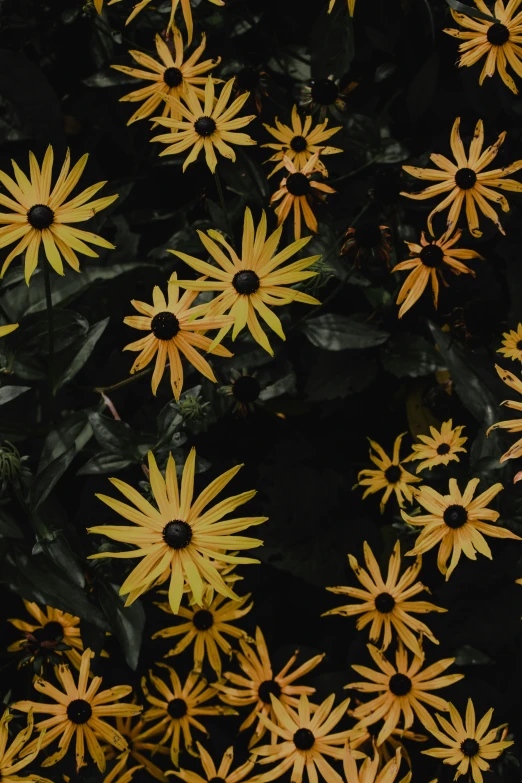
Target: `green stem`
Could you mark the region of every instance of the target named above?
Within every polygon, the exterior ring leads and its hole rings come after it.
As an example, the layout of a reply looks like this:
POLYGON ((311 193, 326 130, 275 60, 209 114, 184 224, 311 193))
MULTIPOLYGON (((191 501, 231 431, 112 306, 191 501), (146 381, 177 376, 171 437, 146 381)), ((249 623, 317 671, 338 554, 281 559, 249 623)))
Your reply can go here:
POLYGON ((54 395, 54 333, 53 310, 50 275, 48 263, 45 259, 43 264, 45 291, 47 312, 48 324, 48 377, 49 395, 52 402, 54 395))
MULTIPOLYGON (((102 387, 96 387, 92 390, 103 395, 105 391, 106 392, 118 389, 127 385, 149 374, 153 371, 153 367, 151 366, 132 375, 118 382, 108 386, 102 387)), ((166 363, 165 368, 169 367, 169 363, 166 363)))

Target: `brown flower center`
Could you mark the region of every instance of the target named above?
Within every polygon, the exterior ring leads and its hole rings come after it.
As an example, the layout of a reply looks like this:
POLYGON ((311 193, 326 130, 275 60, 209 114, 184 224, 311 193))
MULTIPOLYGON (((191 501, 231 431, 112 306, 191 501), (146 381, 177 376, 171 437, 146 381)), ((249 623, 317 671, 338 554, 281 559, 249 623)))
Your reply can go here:
POLYGON ((444 254, 441 248, 437 244, 433 243, 421 248, 420 257, 422 264, 430 268, 438 268, 443 262, 444 254))
POLYGON ((457 504, 454 504, 449 506, 444 510, 443 517, 445 524, 452 529, 456 529, 461 527, 467 522, 468 518, 466 509, 462 506, 457 504))
POLYGON ((310 192, 311 186, 307 176, 300 172, 296 172, 289 175, 286 180, 286 187, 288 192, 295 197, 303 196, 310 192))
POLYGON ((475 756, 479 751, 480 747, 478 742, 472 738, 466 738, 461 744, 461 749, 462 753, 466 756, 471 757, 475 756))
POLYGON ((89 702, 83 699, 76 699, 67 704, 67 716, 70 721, 76 724, 83 724, 88 722, 92 715, 92 708, 89 702))
POLYGON ((187 705, 184 699, 179 698, 175 698, 168 702, 167 711, 170 717, 175 719, 179 719, 186 715, 187 711, 187 705))
POLYGON ((392 464, 385 470, 384 474, 386 479, 390 484, 394 484, 398 482, 401 478, 402 470, 400 466, 392 464))
POLYGON ((291 140, 290 145, 291 149, 297 152, 303 152, 307 147, 307 142, 305 137, 301 135, 295 135, 291 140))
POLYGON ((27 214, 27 218, 31 226, 36 229, 41 230, 48 228, 54 222, 54 211, 45 205, 38 204, 30 208, 27 214))
POLYGON ((164 311, 159 313, 154 316, 151 322, 151 329, 155 337, 160 340, 168 341, 177 335, 180 330, 180 326, 178 318, 171 312, 164 311))
POLYGON ((402 696, 406 695, 411 691, 412 685, 411 679, 407 675, 400 673, 396 673, 390 678, 389 685, 389 689, 394 695, 398 696, 402 696))
POLYGON ((170 88, 177 87, 182 83, 183 79, 183 75, 180 69, 176 67, 169 67, 164 71, 163 75, 163 79, 166 85, 170 88))
POLYGON ((232 394, 240 403, 247 404, 255 402, 259 396, 261 388, 259 383, 256 378, 248 375, 242 375, 232 384, 232 394))
POLYGON ((455 175, 455 180, 456 184, 460 189, 467 190, 473 188, 477 180, 476 172, 472 168, 465 167, 458 170, 455 175))
POLYGON ((255 293, 258 289, 260 284, 260 280, 257 274, 251 270, 245 270, 235 274, 232 283, 234 287, 239 294, 248 295, 255 293))
POLYGON ((445 455, 449 453, 450 452, 450 448, 449 444, 445 443, 440 443, 442 444, 439 444, 436 450, 438 455, 445 455))
POLYGON ((194 124, 194 128, 197 134, 204 137, 208 137, 214 133, 216 129, 216 125, 215 121, 211 117, 203 116, 198 119, 194 124))
POLYGON ((490 43, 495 46, 501 46, 509 40, 510 36, 510 32, 507 26, 501 23, 497 22, 489 27, 487 31, 487 38, 490 43))
POLYGON ((377 611, 384 614, 390 613, 393 609, 395 605, 395 600, 392 595, 386 592, 383 592, 375 597, 374 601, 377 611))
POLYGON ((325 106, 334 103, 337 98, 340 90, 333 80, 325 78, 316 80, 313 82, 311 90, 312 99, 314 102, 325 106))
POLYGON ((271 703, 270 695, 273 694, 277 699, 280 695, 281 691, 280 685, 274 680, 272 679, 263 681, 259 686, 258 691, 258 695, 260 700, 267 704, 271 703))
POLYGON ((306 728, 300 728, 294 733, 293 740, 295 747, 299 750, 305 751, 311 749, 315 742, 315 738, 311 730, 306 728))
POLYGON ((192 621, 197 630, 201 631, 205 631, 211 628, 214 622, 214 618, 212 613, 207 610, 203 609, 195 612, 192 621))
POLYGON ((170 547, 177 550, 186 548, 192 539, 192 528, 187 522, 179 520, 175 520, 166 524, 163 530, 163 541, 170 547))

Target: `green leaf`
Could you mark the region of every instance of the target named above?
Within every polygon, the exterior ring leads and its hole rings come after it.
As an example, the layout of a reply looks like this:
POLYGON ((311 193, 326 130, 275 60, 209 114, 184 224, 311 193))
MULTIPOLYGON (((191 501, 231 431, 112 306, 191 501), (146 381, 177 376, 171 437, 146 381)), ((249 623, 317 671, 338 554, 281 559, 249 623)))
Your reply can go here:
POLYGON ((0 388, 0 406, 11 401, 30 389, 30 387, 26 386, 16 386, 4 386, 0 388))
POLYGON ((312 72, 316 78, 327 78, 332 74, 339 77, 347 73, 354 55, 354 37, 352 20, 346 14, 346 3, 337 3, 332 13, 321 13, 311 28, 312 56, 312 72))
POLYGON ((430 108, 436 89, 439 70, 439 56, 438 52, 432 52, 420 68, 415 73, 409 87, 407 97, 407 104, 410 116, 414 121, 430 108))
POLYGON ((498 21, 493 15, 489 15, 474 7, 468 6, 458 0, 446 0, 447 4, 456 11, 470 17, 480 19, 494 23, 498 21))
POLYGON ((146 614, 140 601, 136 601, 130 606, 125 609, 124 598, 119 595, 119 588, 111 583, 102 583, 98 592, 100 604, 110 623, 113 631, 119 642, 126 661, 130 668, 136 670, 138 663, 146 614))
POLYGON ((0 505, 0 537, 19 539, 23 539, 23 534, 18 525, 15 519, 7 509, 5 506, 0 505))
POLYGON ((36 475, 31 486, 30 495, 30 501, 31 507, 35 510, 42 504, 72 462, 77 452, 74 444, 59 456, 47 465, 41 472, 36 475))
POLYGON ((135 460, 123 458, 116 454, 111 453, 101 452, 90 459, 78 470, 77 475, 92 475, 105 474, 122 470, 134 464, 135 460))
POLYGON ((98 341, 104 332, 109 322, 109 316, 90 327, 86 335, 71 345, 69 349, 62 354, 58 365, 57 376, 54 387, 55 391, 72 380, 81 369, 87 361, 92 353, 98 341))
POLYGON ((140 459, 143 452, 139 445, 139 436, 126 422, 107 417, 99 413, 95 412, 88 415, 89 421, 93 430, 94 437, 98 443, 105 451, 125 457, 134 461, 140 459))
POLYGON ((73 446, 78 454, 82 450, 91 438, 93 433, 92 428, 87 418, 87 412, 82 411, 66 417, 54 429, 50 431, 44 443, 38 467, 38 473, 42 472, 46 466, 73 446))
POLYGON ((377 346, 383 344, 389 337, 389 333, 380 330, 370 324, 358 321, 351 317, 335 314, 325 314, 304 322, 301 329, 313 345, 331 351, 340 351, 348 349, 360 350, 377 346))
POLYGON ((83 571, 78 562, 73 551, 64 536, 62 531, 54 528, 46 522, 42 516, 36 516, 33 524, 37 532, 37 541, 32 550, 33 555, 43 553, 75 583, 80 587, 84 587, 85 581, 83 571))
POLYGON ((390 339, 381 352, 381 360, 384 369, 399 378, 407 376, 412 377, 420 377, 428 375, 443 367, 443 362, 440 355, 436 350, 434 345, 429 343, 423 336, 406 333, 399 333, 390 339))

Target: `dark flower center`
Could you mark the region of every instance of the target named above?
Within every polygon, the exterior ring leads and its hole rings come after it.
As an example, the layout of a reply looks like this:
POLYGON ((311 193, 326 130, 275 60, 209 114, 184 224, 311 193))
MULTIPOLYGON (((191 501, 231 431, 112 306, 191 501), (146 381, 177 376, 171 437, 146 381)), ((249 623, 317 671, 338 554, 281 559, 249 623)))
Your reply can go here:
POLYGON ((455 179, 456 185, 460 188, 464 190, 471 189, 475 184, 477 180, 477 176, 474 170, 466 167, 458 170, 455 175, 455 179))
POLYGON ((317 103, 323 105, 329 105, 335 102, 339 93, 339 89, 333 80, 324 78, 326 79, 320 79, 313 82, 311 90, 312 100, 317 103))
POLYGON ((426 266, 432 268, 438 268, 443 262, 444 253, 438 244, 432 243, 422 248, 420 255, 421 262, 426 266))
POLYGON ((468 517, 466 509, 463 506, 456 504, 447 507, 443 514, 443 519, 447 526, 453 529, 459 528, 466 524, 468 517))
POLYGON ((402 470, 400 466, 391 464, 384 472, 386 480, 391 484, 395 484, 401 479, 402 470))
POLYGON ((489 26, 487 33, 487 38, 489 42, 493 45, 497 46, 501 46, 507 42, 510 37, 510 33, 508 28, 503 24, 498 22, 489 26))
POLYGON ((27 214, 27 218, 31 226, 36 229, 42 230, 47 228, 54 222, 54 211, 47 206, 38 204, 32 207, 27 214))
POLYGON ((281 689, 278 683, 274 680, 264 680, 260 685, 258 689, 258 696, 264 703, 269 704, 271 703, 270 695, 273 694, 277 699, 280 695, 281 689))
POLYGON ((295 733, 293 737, 293 741, 296 748, 303 751, 311 749, 315 742, 315 738, 313 734, 309 729, 305 728, 299 728, 295 733))
POLYGON ((40 643, 45 642, 61 641, 63 639, 64 631, 63 627, 58 621, 52 621, 47 623, 41 628, 36 629, 33 634, 40 643))
POLYGON ((392 611, 395 605, 395 600, 391 594, 385 592, 376 596, 374 601, 376 610, 381 613, 388 613, 392 611))
POLYGON ((297 135, 292 138, 290 144, 291 149, 297 152, 301 152, 307 149, 307 141, 305 137, 301 135, 297 135))
POLYGON ((311 186, 308 177, 300 172, 296 172, 289 175, 286 180, 286 188, 290 194, 297 197, 306 195, 310 190, 311 186))
POLYGON ((177 87, 182 83, 183 79, 183 75, 180 69, 176 67, 169 67, 164 71, 163 75, 163 79, 166 85, 170 88, 177 87))
POLYGON ((254 293, 258 290, 260 283, 258 275, 253 270, 245 270, 240 272, 236 273, 232 281, 234 287, 239 294, 250 295, 254 293))
POLYGON ((516 345, 516 349, 520 351, 522 351, 522 340, 519 340, 516 345))
POLYGON ((70 721, 76 724, 83 724, 89 721, 92 715, 92 708, 90 704, 83 699, 76 699, 67 704, 67 716, 70 721))
POLYGON ((167 710, 170 717, 175 719, 179 719, 186 715, 187 711, 187 705, 184 699, 179 698, 175 698, 168 702, 167 710))
POLYGON ((475 756, 479 751, 480 747, 478 742, 472 738, 466 738, 461 744, 461 749, 462 753, 466 756, 471 757, 475 756))
POLYGON ((382 243, 382 234, 379 225, 373 223, 369 223, 356 229, 355 234, 355 239, 358 246, 365 249, 369 249, 377 247, 382 243))
POLYGON ((201 631, 205 631, 211 628, 214 622, 214 618, 212 613, 207 610, 203 609, 195 612, 192 621, 197 630, 201 631))
POLYGON ((407 694, 411 691, 412 685, 411 679, 407 675, 400 673, 396 673, 390 678, 389 685, 389 689, 391 693, 397 696, 403 696, 407 694))
POLYGON ((242 375, 233 383, 232 390, 234 397, 240 402, 246 404, 255 402, 259 396, 261 388, 259 383, 256 378, 248 375, 242 375))
POLYGON ((163 530, 163 540, 168 546, 174 549, 182 549, 188 546, 192 538, 192 531, 191 527, 186 521, 175 520, 168 523, 163 530))
POLYGON ((450 451, 450 446, 446 443, 440 443, 436 450, 439 455, 444 455, 449 453, 450 451))
POLYGON ((212 135, 216 129, 216 125, 215 121, 211 117, 203 116, 198 119, 194 124, 194 128, 197 134, 201 136, 206 137, 212 135))
POLYGON ((236 83, 240 90, 246 91, 250 91, 254 90, 258 87, 260 79, 260 73, 254 67, 246 67, 235 75, 236 83))
POLYGON ((177 335, 180 329, 178 318, 171 312, 164 311, 159 313, 154 316, 151 322, 151 329, 157 339, 168 341, 177 335))

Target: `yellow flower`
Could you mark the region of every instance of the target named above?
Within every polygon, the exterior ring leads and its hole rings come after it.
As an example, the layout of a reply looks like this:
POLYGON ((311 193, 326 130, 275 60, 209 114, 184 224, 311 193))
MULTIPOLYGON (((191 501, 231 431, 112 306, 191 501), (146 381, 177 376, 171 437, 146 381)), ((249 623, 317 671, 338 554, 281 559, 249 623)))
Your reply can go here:
POLYGON ((216 378, 210 365, 197 349, 204 350, 223 357, 232 357, 230 351, 222 346, 212 344, 212 340, 204 335, 206 331, 232 324, 232 318, 217 314, 210 317, 196 318, 203 314, 203 306, 190 307, 198 295, 188 290, 179 298, 180 289, 175 272, 168 281, 168 302, 158 286, 153 288, 153 303, 149 304, 136 300, 130 302, 141 315, 124 317, 124 323, 132 328, 150 332, 146 336, 125 346, 123 350, 140 352, 130 369, 131 374, 143 369, 156 357, 154 371, 151 382, 152 392, 156 396, 158 386, 163 376, 168 358, 170 369, 170 381, 174 397, 178 400, 182 390, 184 376, 180 353, 203 375, 215 383, 216 378))
POLYGON ((429 283, 431 284, 435 309, 438 305, 439 285, 439 278, 445 286, 449 285, 444 278, 444 271, 449 271, 457 275, 461 273, 476 276, 474 271, 458 259, 483 258, 478 252, 472 250, 453 248, 454 244, 460 239, 462 231, 458 230, 451 237, 451 230, 442 235, 439 239, 426 239, 425 232, 421 234, 420 244, 406 242, 409 248, 411 258, 401 262, 393 267, 392 272, 412 270, 404 282, 397 298, 397 305, 402 304, 399 313, 399 319, 417 302, 429 283))
MULTIPOLYGON (((522 382, 511 372, 495 365, 498 374, 502 381, 510 388, 521 394, 522 394, 522 382)), ((487 430, 487 434, 496 429, 505 429, 511 432, 518 432, 522 431, 522 418, 502 421, 494 424, 487 430)), ((518 458, 522 453, 522 438, 519 438, 500 458, 500 464, 510 459, 518 458)), ((522 402, 507 400, 500 404, 517 411, 522 411, 522 402)))
POLYGON ((516 330, 511 330, 508 332, 503 333, 502 347, 496 351, 507 358, 511 358, 514 361, 518 361, 522 362, 522 323, 518 323, 516 330))
MULTIPOLYGON (((317 152, 320 156, 341 153, 343 149, 327 146, 323 146, 322 142, 326 141, 340 130, 342 126, 327 129, 328 118, 312 127, 313 118, 309 114, 302 120, 294 104, 291 117, 292 127, 283 124, 275 117, 276 129, 265 123, 264 126, 271 135, 277 139, 278 143, 269 143, 261 146, 276 150, 276 153, 266 162, 278 162, 268 176, 269 178, 284 167, 284 160, 285 156, 295 164, 297 170, 301 170, 310 158, 317 152)), ((317 163, 318 168, 327 177, 327 171, 319 156, 317 163)))
MULTIPOLYGON (((349 14, 352 18, 354 14, 355 4, 356 0, 347 0, 349 14)), ((331 13, 335 4, 336 0, 330 0, 328 9, 328 13, 331 13)))
MULTIPOLYGON (((238 600, 226 601, 223 596, 212 597, 210 601, 204 601, 202 608, 196 608, 180 606, 178 613, 179 618, 185 618, 186 621, 162 629, 153 634, 152 639, 182 636, 180 642, 163 657, 175 656, 193 644, 194 671, 201 673, 204 660, 208 658, 210 664, 217 676, 221 677, 222 664, 219 649, 226 655, 232 656, 232 647, 225 635, 238 639, 249 639, 248 634, 243 630, 230 623, 244 616, 251 610, 253 603, 248 603, 251 593, 238 600)), ((170 603, 156 603, 162 610, 171 614, 170 603)))
POLYGON ((353 669, 370 681, 350 683, 344 687, 367 693, 380 693, 374 699, 356 707, 352 714, 356 718, 360 720, 360 726, 369 726, 384 718, 384 723, 377 738, 377 745, 382 744, 398 726, 402 714, 404 721, 404 728, 409 729, 413 724, 415 714, 423 726, 431 731, 435 724, 424 704, 442 711, 448 711, 449 705, 447 701, 430 692, 446 687, 462 679, 464 675, 460 674, 440 675, 456 660, 452 658, 443 659, 423 669, 424 657, 415 655, 410 664, 405 647, 399 642, 395 657, 395 666, 372 644, 367 645, 369 652, 380 671, 376 671, 364 666, 352 665, 353 669))
MULTIPOLYGON (((276 724, 277 718, 272 705, 271 696, 276 696, 285 709, 287 706, 298 708, 299 704, 297 696, 316 693, 314 687, 295 684, 298 679, 313 670, 324 659, 324 654, 315 656, 291 671, 297 660, 299 650, 292 656, 278 673, 274 675, 269 653, 262 631, 258 626, 255 636, 255 649, 242 639, 240 641, 241 652, 237 653, 236 658, 242 673, 225 672, 226 684, 217 683, 213 686, 218 690, 222 701, 233 706, 244 707, 253 705, 251 711, 240 727, 240 732, 256 724, 249 746, 253 745, 265 734, 266 726, 260 719, 261 714, 267 716, 276 724)), ((271 743, 277 742, 277 735, 272 731, 271 743)), ((310 709, 316 709, 313 704, 310 709)))
POLYGON ((455 22, 465 29, 464 31, 453 29, 444 29, 445 33, 465 41, 459 45, 460 57, 458 61, 459 67, 468 67, 475 64, 485 56, 485 60, 478 83, 482 85, 486 77, 492 77, 497 67, 503 82, 513 93, 518 94, 518 90, 513 79, 507 72, 506 65, 510 65, 518 76, 522 75, 522 50, 520 46, 522 29, 522 12, 515 14, 520 5, 521 0, 509 0, 506 5, 500 0, 495 4, 494 16, 483 0, 475 0, 476 7, 490 17, 491 21, 467 16, 450 9, 455 22))
POLYGON ((422 566, 422 558, 418 557, 415 564, 407 568, 399 579, 401 564, 400 542, 397 541, 389 560, 387 579, 383 580, 379 566, 368 544, 364 541, 364 556, 368 571, 360 567, 354 555, 348 554, 350 566, 364 589, 348 587, 326 587, 330 592, 359 599, 362 603, 345 605, 325 612, 323 616, 338 614, 344 616, 361 615, 356 624, 357 631, 370 624, 370 642, 377 643, 383 634, 382 651, 387 650, 392 640, 393 629, 407 647, 417 655, 422 655, 421 647, 415 635, 425 636, 437 645, 438 641, 427 626, 419 620, 412 617, 410 613, 444 612, 448 610, 425 601, 410 601, 409 599, 426 589, 422 582, 415 582, 422 566))
MULTIPOLYGON (((347 743, 343 759, 343 766, 346 783, 394 783, 397 777, 401 763, 401 749, 397 748, 395 756, 390 760, 386 764, 379 772, 381 758, 378 750, 374 748, 374 755, 372 760, 367 756, 363 761, 358 770, 355 758, 355 754, 347 743)), ((401 783, 409 783, 411 779, 411 771, 401 780, 401 783)))
POLYGON ((13 708, 23 712, 46 713, 52 716, 40 722, 34 727, 41 731, 45 731, 45 736, 31 742, 22 752, 22 756, 32 753, 38 747, 46 748, 59 738, 58 744, 59 750, 41 763, 43 767, 54 765, 66 755, 73 737, 76 737, 76 767, 77 771, 84 765, 85 747, 101 772, 105 771, 106 763, 105 756, 99 742, 101 739, 123 751, 127 749, 126 741, 117 730, 101 718, 109 717, 138 715, 143 707, 133 704, 114 704, 133 691, 130 685, 113 686, 109 689, 98 692, 102 682, 102 677, 93 677, 89 683, 91 650, 87 649, 83 652, 77 684, 75 682, 68 665, 62 664, 55 667, 55 675, 63 689, 62 691, 43 679, 37 679, 34 683, 35 690, 53 699, 54 703, 20 701, 13 704, 13 708))
POLYGON ((417 436, 421 443, 413 444, 413 453, 406 458, 404 462, 415 460, 424 460, 417 467, 416 472, 418 473, 427 467, 430 471, 435 465, 448 465, 450 461, 459 461, 457 454, 461 452, 466 453, 466 449, 462 446, 469 438, 462 437, 463 425, 453 428, 452 418, 442 424, 439 431, 434 426, 430 426, 431 437, 422 434, 417 436))
POLYGON ((473 702, 469 698, 465 716, 465 724, 454 706, 449 704, 451 723, 438 714, 436 716, 443 730, 436 728, 430 728, 431 733, 445 746, 423 751, 424 754, 443 760, 444 764, 457 766, 455 780, 464 774, 471 773, 474 783, 483 783, 482 771, 486 771, 490 769, 488 761, 498 758, 506 748, 512 745, 512 741, 498 741, 498 735, 505 725, 488 730, 493 714, 493 708, 487 711, 477 725, 473 702))
POLYGON ((88 528, 88 533, 99 533, 117 541, 135 545, 140 548, 117 553, 105 552, 89 556, 93 559, 109 557, 126 558, 140 557, 144 559, 131 572, 120 589, 120 594, 128 595, 126 606, 130 604, 153 585, 156 579, 170 568, 169 603, 174 614, 178 612, 186 581, 190 586, 196 603, 202 607, 204 586, 209 583, 219 593, 234 600, 239 600, 238 596, 231 590, 209 558, 226 563, 259 563, 255 559, 224 554, 228 550, 254 548, 262 544, 261 540, 232 534, 266 521, 267 517, 243 517, 227 520, 221 519, 255 496, 255 489, 226 499, 204 511, 205 507, 217 496, 237 473, 243 465, 235 466, 214 480, 193 501, 196 452, 193 447, 184 465, 180 494, 174 459, 170 454, 167 464, 165 480, 159 470, 152 452, 148 453, 149 479, 157 509, 135 489, 121 480, 112 478, 111 482, 134 506, 129 505, 108 496, 97 494, 98 498, 123 517, 134 523, 134 526, 104 525, 88 528))
POLYGON ((163 104, 162 116, 170 115, 172 119, 180 120, 182 115, 173 105, 163 100, 168 95, 181 99, 186 89, 194 91, 199 98, 204 98, 204 91, 196 85, 205 84, 206 79, 203 75, 221 62, 220 58, 198 62, 205 49, 207 37, 203 34, 200 46, 184 61, 183 40, 182 35, 178 28, 173 29, 174 57, 168 45, 158 33, 155 38, 156 48, 160 62, 149 55, 131 49, 129 53, 138 64, 148 71, 120 65, 112 65, 111 67, 137 79, 148 81, 152 83, 124 96, 119 101, 144 102, 128 120, 127 125, 150 116, 157 108, 163 104))
POLYGON ((175 775, 183 780, 187 783, 212 783, 212 781, 222 783, 239 783, 250 773, 254 766, 254 762, 249 760, 232 771, 231 768, 234 757, 234 749, 231 745, 225 752, 220 763, 217 767, 210 755, 198 741, 197 744, 204 773, 204 777, 192 771, 183 769, 173 770, 171 774, 175 775))
MULTIPOLYGON (((174 22, 174 16, 179 5, 181 5, 182 13, 185 23, 188 39, 188 44, 191 43, 193 35, 193 21, 191 4, 191 0, 171 0, 171 9, 169 22, 167 26, 167 31, 174 31, 177 29, 174 22)), ((151 0, 139 0, 134 6, 125 23, 127 25, 144 9, 148 6, 151 0)), ((104 0, 94 0, 95 9, 101 14, 104 0)), ((222 6, 226 4, 222 0, 208 0, 215 5, 222 6)), ((113 5, 114 3, 121 2, 121 0, 109 0, 108 5, 113 5)))
MULTIPOLYGON (((392 729, 391 734, 381 743, 378 749, 380 759, 379 768, 380 769, 393 758, 399 749, 402 757, 411 770, 412 764, 405 741, 410 742, 426 742, 428 738, 426 734, 419 734, 412 731, 400 728, 392 729)), ((361 732, 356 739, 349 742, 352 749, 360 749, 366 753, 367 749, 373 749, 375 744, 375 737, 378 732, 376 724, 368 727, 357 726, 357 732, 361 732)), ((353 710, 348 710, 348 715, 353 716, 353 710)))
POLYGON ((184 103, 172 96, 164 97, 172 113, 181 115, 181 120, 155 116, 154 120, 157 124, 173 129, 169 132, 155 137, 151 141, 158 141, 169 145, 160 152, 160 156, 180 153, 192 148, 183 165, 183 171, 198 158, 200 152, 204 149, 207 165, 213 174, 218 164, 215 149, 225 158, 235 161, 236 157, 234 149, 229 144, 244 146, 257 144, 248 135, 236 131, 255 119, 255 115, 236 117, 249 97, 249 93, 242 94, 227 107, 235 80, 231 78, 224 86, 216 102, 214 80, 209 76, 205 83, 203 107, 194 91, 185 89, 183 97, 184 103))
POLYGON ((33 762, 40 751, 43 735, 41 734, 32 752, 28 755, 22 753, 24 746, 30 738, 33 730, 33 714, 30 710, 26 728, 19 732, 8 747, 9 734, 8 725, 12 718, 11 712, 7 709, 0 720, 0 780, 4 783, 53 783, 49 779, 33 774, 18 776, 18 772, 33 762), (21 753, 26 756, 21 761, 20 757, 21 753))
POLYGON ((79 229, 69 224, 87 221, 97 213, 112 204, 119 196, 115 195, 89 201, 107 182, 101 182, 91 186, 67 202, 69 195, 78 182, 87 163, 88 155, 84 154, 70 171, 70 154, 68 150, 59 175, 52 190, 51 185, 54 154, 50 144, 45 154, 41 170, 33 153, 29 152, 30 178, 25 175, 16 163, 12 161, 16 181, 0 170, 0 181, 11 196, 0 194, 0 205, 11 209, 10 213, 0 213, 0 224, 6 224, 0 231, 0 248, 18 242, 4 261, 0 274, 2 278, 14 258, 25 251, 25 279, 28 285, 37 263, 41 243, 48 261, 57 274, 64 275, 62 256, 75 271, 79 271, 79 261, 75 251, 91 257, 99 257, 87 244, 92 244, 111 249, 113 245, 96 234, 79 229))
POLYGON ((403 508, 404 500, 412 501, 412 489, 409 484, 418 483, 421 479, 406 471, 402 466, 400 459, 400 446, 405 433, 403 433, 396 438, 391 460, 386 454, 380 445, 373 440, 368 439, 371 447, 369 455, 372 462, 377 466, 377 470, 369 469, 364 469, 359 472, 357 486, 367 486, 362 499, 383 489, 385 490, 380 503, 380 512, 383 513, 391 493, 395 493, 399 506, 403 508))
POLYGON ((128 743, 127 749, 120 753, 111 746, 104 746, 103 748, 107 761, 117 757, 117 762, 109 773, 104 779, 103 783, 121 783, 120 773, 124 776, 135 771, 140 768, 145 768, 150 775, 163 783, 167 783, 167 778, 163 772, 144 752, 153 756, 157 754, 169 755, 168 749, 158 744, 154 737, 156 733, 154 728, 145 728, 145 723, 141 717, 135 722, 132 717, 124 717, 116 716, 116 728, 128 743), (138 765, 127 770, 128 765, 131 759, 139 763, 138 765))
POLYGON ((19 327, 19 323, 16 323, 12 324, 8 324, 0 326, 0 338, 6 336, 14 331, 19 327))
POLYGON ((293 208, 294 218, 294 238, 299 241, 301 235, 301 214, 304 219, 306 225, 312 232, 317 233, 318 228, 317 221, 309 203, 313 194, 318 195, 322 193, 336 193, 334 189, 324 183, 311 179, 312 173, 319 171, 318 164, 319 157, 318 153, 314 153, 304 165, 303 167, 298 169, 294 162, 286 154, 283 158, 283 164, 287 171, 280 184, 279 189, 272 195, 270 203, 281 201, 275 209, 279 226, 284 222, 293 208))
POLYGON ((456 163, 439 154, 431 154, 430 158, 439 168, 427 169, 410 166, 403 166, 404 170, 411 175, 421 179, 438 182, 416 193, 401 192, 402 195, 412 199, 421 200, 448 193, 440 203, 432 210, 428 217, 428 228, 433 235, 432 222, 434 215, 450 207, 447 219, 448 230, 452 230, 456 226, 463 204, 465 207, 469 230, 473 237, 481 237, 477 207, 484 216, 492 220, 501 233, 505 234, 495 210, 488 201, 500 204, 502 211, 508 212, 510 208, 507 199, 493 188, 518 192, 522 191, 522 183, 505 177, 522 168, 522 159, 510 165, 487 171, 483 171, 495 158, 506 136, 506 132, 502 132, 495 143, 482 152, 484 137, 484 129, 482 119, 477 123, 467 157, 459 132, 460 118, 456 118, 452 129, 450 141, 451 147, 456 163))
POLYGON ((216 691, 212 686, 207 687, 207 682, 196 673, 191 671, 183 686, 174 668, 159 662, 157 665, 168 671, 170 686, 149 670, 149 678, 160 697, 150 695, 145 676, 142 680, 142 688, 148 702, 152 705, 143 715, 145 722, 155 722, 150 731, 151 734, 162 734, 161 738, 156 740, 159 745, 165 745, 170 742, 170 757, 173 764, 177 767, 182 737, 185 748, 191 755, 197 755, 193 747, 191 728, 196 728, 208 737, 208 732, 196 717, 207 715, 237 715, 235 710, 221 705, 201 706, 216 695, 216 691))
POLYGON ((474 494, 480 479, 476 478, 470 481, 462 494, 459 489, 456 481, 453 477, 449 482, 449 494, 441 495, 431 487, 423 486, 414 492, 416 501, 430 513, 420 516, 410 516, 401 510, 402 518, 409 524, 423 528, 412 550, 405 555, 417 555, 425 553, 440 543, 437 562, 440 572, 445 575, 447 581, 458 563, 462 552, 469 559, 476 560, 476 551, 492 560, 492 554, 484 536, 522 540, 506 528, 487 524, 484 520, 496 522, 500 513, 486 507, 503 488, 502 484, 496 483, 473 500, 474 494), (448 569, 447 562, 451 555, 451 561, 448 569))
POLYGON ((227 312, 233 321, 222 328, 215 339, 214 344, 220 342, 233 325, 232 336, 233 341, 246 326, 256 341, 269 353, 274 354, 266 335, 259 322, 257 315, 282 339, 286 340, 281 322, 269 306, 282 306, 294 301, 311 304, 320 304, 316 298, 288 286, 314 277, 317 273, 309 269, 321 256, 308 257, 282 267, 285 262, 303 248, 312 237, 297 241, 276 253, 282 229, 278 228, 266 239, 267 221, 263 210, 258 226, 255 230, 251 210, 247 207, 245 211, 241 253, 237 253, 218 231, 211 230, 206 234, 198 229, 199 238, 207 251, 219 266, 214 266, 177 250, 170 251, 194 269, 210 279, 182 280, 179 285, 193 291, 215 291, 219 293, 205 309, 205 314, 212 317, 227 312))
POLYGON ((48 606, 43 610, 35 603, 24 600, 25 609, 36 622, 29 622, 17 619, 8 619, 9 623, 24 633, 24 638, 17 640, 8 647, 8 652, 18 652, 22 651, 30 656, 29 660, 33 661, 38 653, 47 651, 59 656, 65 655, 76 669, 80 668, 83 645, 79 629, 80 618, 73 615, 48 606), (68 649, 62 650, 54 648, 59 644, 67 645, 68 649))

